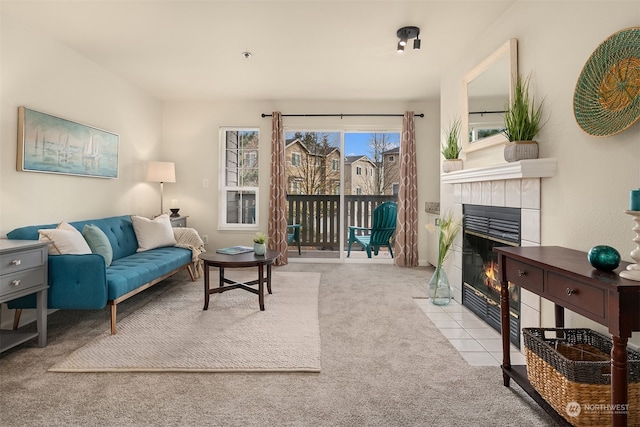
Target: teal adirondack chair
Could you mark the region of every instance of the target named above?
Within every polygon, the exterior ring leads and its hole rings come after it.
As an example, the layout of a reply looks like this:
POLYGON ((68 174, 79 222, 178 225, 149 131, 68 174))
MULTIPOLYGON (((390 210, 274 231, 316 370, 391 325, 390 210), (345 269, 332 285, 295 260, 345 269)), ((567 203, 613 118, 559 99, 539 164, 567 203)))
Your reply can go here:
POLYGON ((349 226, 348 258, 350 255, 352 243, 356 242, 363 246, 367 253, 368 258, 371 258, 373 252, 377 256, 380 247, 388 247, 392 258, 394 257, 391 242, 392 238, 396 228, 397 210, 397 206, 396 202, 385 202, 374 209, 372 227, 370 228, 353 226, 349 226))
POLYGON ((287 241, 288 245, 291 245, 294 241, 297 243, 298 251, 299 255, 301 255, 300 228, 300 224, 294 224, 292 225, 288 225, 287 228, 287 241))

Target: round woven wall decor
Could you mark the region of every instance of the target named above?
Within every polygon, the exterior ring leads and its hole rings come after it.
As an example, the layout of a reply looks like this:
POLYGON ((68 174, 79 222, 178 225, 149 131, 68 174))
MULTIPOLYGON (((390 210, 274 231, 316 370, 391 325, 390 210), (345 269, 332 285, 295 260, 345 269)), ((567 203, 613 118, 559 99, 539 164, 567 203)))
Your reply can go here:
POLYGON ((635 123, 640 117, 640 27, 631 27, 615 33, 599 45, 587 61, 577 81, 574 96, 574 115, 579 126, 588 134, 601 137, 614 135, 626 129, 635 123))

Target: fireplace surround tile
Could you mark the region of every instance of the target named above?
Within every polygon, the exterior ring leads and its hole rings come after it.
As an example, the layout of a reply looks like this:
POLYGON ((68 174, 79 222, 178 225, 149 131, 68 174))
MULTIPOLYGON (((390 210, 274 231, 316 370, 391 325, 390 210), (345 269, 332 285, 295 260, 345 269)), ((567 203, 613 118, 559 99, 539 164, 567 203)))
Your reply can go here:
POLYGON ((493 206, 504 207, 506 203, 505 200, 505 180, 499 180, 497 181, 491 181, 492 192, 491 201, 490 205, 493 206))
POLYGON ((481 183, 481 205, 491 205, 492 201, 492 187, 491 182, 487 181, 481 183))
POLYGON ((539 209, 541 204, 540 199, 540 178, 530 178, 528 179, 522 179, 521 188, 521 202, 522 208, 539 209))
POLYGON ((521 208, 521 179, 511 179, 506 181, 505 188, 505 205, 508 207, 521 208))
POLYGON ((534 209, 524 209, 524 207, 521 211, 521 239, 540 244, 541 237, 540 228, 540 210, 534 209))
POLYGON ((471 204, 478 205, 482 204, 482 183, 480 182, 473 182, 471 185, 471 204))
POLYGON ((463 183, 462 185, 461 198, 461 203, 464 204, 470 204, 471 202, 471 183, 463 183))
POLYGON ((523 304, 538 312, 539 313, 541 309, 540 306, 540 298, 536 295, 525 289, 521 289, 521 294, 520 296, 521 300, 521 304, 523 304))
POLYGON ((453 184, 453 202, 456 203, 462 203, 462 184, 458 183, 457 184, 453 184))

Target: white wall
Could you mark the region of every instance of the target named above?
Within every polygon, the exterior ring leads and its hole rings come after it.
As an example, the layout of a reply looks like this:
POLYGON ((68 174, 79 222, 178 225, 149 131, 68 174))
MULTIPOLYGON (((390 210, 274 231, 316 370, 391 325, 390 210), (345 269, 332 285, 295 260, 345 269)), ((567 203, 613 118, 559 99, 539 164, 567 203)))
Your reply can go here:
MULTIPOLYGON (((625 260, 631 261, 629 254, 634 247, 631 219, 622 212, 629 207, 629 190, 640 187, 640 123, 619 134, 605 139, 592 137, 583 132, 576 123, 573 113, 573 95, 576 82, 586 61, 599 44, 615 32, 628 27, 637 26, 640 21, 640 1, 604 1, 574 2, 518 2, 491 27, 476 45, 470 47, 457 67, 446 74, 441 83, 442 126, 447 125, 447 119, 461 110, 461 78, 472 68, 509 38, 518 38, 519 66, 520 74, 531 75, 531 85, 537 99, 545 98, 545 111, 550 119, 537 138, 540 144, 540 157, 556 157, 559 169, 555 177, 542 180, 541 245, 557 245, 585 251, 596 245, 605 244, 617 248, 625 260)), ((503 163, 502 145, 464 155, 465 168, 486 166, 503 163)), ((600 330, 604 329, 576 315, 568 314, 568 325, 586 325, 600 330)), ((547 302, 543 307, 543 326, 553 326, 553 307, 547 302)), ((441 204, 451 203, 449 195, 441 194, 441 204)))
POLYGON ((27 28, 6 14, 1 14, 0 109, 0 236, 18 226, 95 218, 114 215, 134 213, 149 215, 155 212, 159 196, 159 186, 144 182, 146 159, 161 159, 161 129, 162 111, 160 103, 125 81, 32 28, 27 28), (17 137, 17 110, 19 105, 120 134, 119 161, 119 178, 107 179, 16 171, 17 137))
MULTIPOLYGON (((259 126, 262 135, 261 176, 269 176, 271 123, 269 118, 261 118, 260 114, 280 110, 286 113, 402 113, 409 109, 425 113, 426 118, 416 118, 416 133, 418 145, 420 224, 426 224, 423 202, 438 200, 439 106, 437 102, 416 103, 379 101, 353 102, 332 101, 318 102, 279 101, 275 102, 168 102, 164 105, 120 78, 33 28, 28 28, 6 13, 1 13, 0 114, 0 133, 2 148, 0 156, 0 236, 18 226, 77 220, 132 213, 149 216, 156 214, 159 195, 159 185, 145 182, 146 161, 151 160, 176 161, 178 183, 165 185, 165 207, 171 199, 178 199, 182 215, 189 215, 189 225, 209 235, 215 246, 236 243, 251 236, 217 230, 218 195, 218 130, 220 126, 259 126), (23 106, 120 134, 119 179, 107 179, 16 171, 17 139, 17 108, 23 106), (209 188, 203 188, 202 180, 209 179, 209 188)), ((337 118, 315 119, 285 118, 285 126, 369 130, 400 129, 402 119, 397 118, 337 118)), ((268 204, 268 179, 261 183, 260 227, 265 230, 268 204)), ((426 260, 426 238, 421 225, 419 253, 422 260, 426 260)))
MULTIPOLYGON (((271 117, 261 118, 262 113, 269 114, 273 111, 280 111, 284 114, 327 113, 385 113, 402 114, 406 109, 425 114, 425 118, 415 118, 418 163, 419 199, 419 262, 426 265, 426 231, 422 225, 426 225, 425 201, 438 201, 439 185, 439 110, 437 102, 412 103, 380 101, 346 102, 342 101, 307 102, 302 101, 204 102, 175 101, 164 104, 163 140, 165 159, 176 162, 176 184, 165 184, 165 200, 178 199, 182 215, 189 215, 188 223, 203 235, 209 235, 209 249, 228 245, 249 243, 254 231, 239 232, 219 231, 217 222, 219 178, 219 128, 223 126, 236 126, 259 127, 261 139, 260 166, 260 230, 267 231, 270 161, 271 117), (209 180, 209 188, 203 188, 203 179, 209 180)), ((306 128, 321 130, 333 129, 360 130, 401 130, 402 117, 383 118, 379 117, 357 118, 347 117, 303 118, 285 117, 283 121, 285 129, 306 128)))

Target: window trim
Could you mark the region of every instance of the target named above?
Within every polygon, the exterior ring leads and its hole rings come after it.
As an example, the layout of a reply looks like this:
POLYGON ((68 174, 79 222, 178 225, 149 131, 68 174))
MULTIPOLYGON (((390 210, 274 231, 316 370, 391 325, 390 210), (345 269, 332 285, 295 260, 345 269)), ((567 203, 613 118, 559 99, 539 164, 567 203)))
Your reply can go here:
POLYGON ((300 167, 302 162, 302 157, 301 153, 292 151, 291 154, 291 166, 296 167, 300 167), (294 159, 297 159, 295 162, 294 159))
POLYGON ((260 229, 260 196, 259 192, 260 172, 260 127, 229 127, 223 126, 219 128, 219 144, 218 148, 219 158, 219 189, 218 202, 219 206, 218 223, 218 230, 230 230, 235 231, 252 230, 256 231, 260 229), (229 131, 240 131, 256 132, 258 136, 257 161, 256 167, 258 171, 258 185, 254 187, 250 186, 226 186, 227 158, 226 136, 229 131), (237 192, 255 195, 255 205, 254 212, 255 222, 250 224, 238 223, 227 223, 227 195, 231 192, 237 192))

